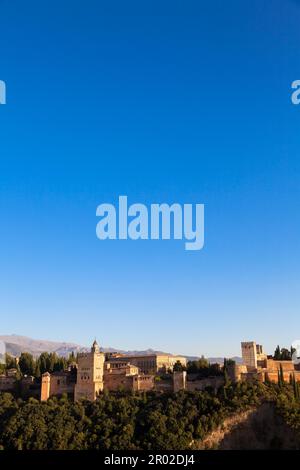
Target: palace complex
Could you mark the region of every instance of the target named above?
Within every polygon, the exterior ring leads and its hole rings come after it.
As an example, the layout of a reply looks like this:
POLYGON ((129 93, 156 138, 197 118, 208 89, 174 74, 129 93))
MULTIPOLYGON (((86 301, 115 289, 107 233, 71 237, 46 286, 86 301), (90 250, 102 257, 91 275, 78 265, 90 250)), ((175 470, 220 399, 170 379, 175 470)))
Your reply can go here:
MULTIPOLYGON (((107 354, 101 351, 95 340, 90 351, 77 354, 76 363, 70 365, 67 370, 52 372, 45 372, 39 380, 31 376, 27 376, 17 379, 17 369, 7 369, 5 374, 0 375, 0 391, 8 391, 21 394, 21 396, 33 396, 43 401, 55 396, 61 396, 65 394, 76 401, 84 399, 94 401, 100 393, 106 390, 112 392, 120 390, 137 391, 177 392, 181 390, 194 391, 204 390, 208 387, 216 390, 224 384, 223 366, 216 367, 213 376, 204 376, 197 372, 191 373, 187 367, 187 361, 185 357, 166 354, 134 355, 127 355, 111 353, 107 354)), ((279 379, 289 383, 293 378, 300 383, 300 365, 292 360, 277 360, 273 357, 265 354, 262 347, 254 342, 241 342, 242 365, 231 361, 226 365, 229 377, 233 382, 258 380, 262 382, 268 381, 277 383, 279 379)))

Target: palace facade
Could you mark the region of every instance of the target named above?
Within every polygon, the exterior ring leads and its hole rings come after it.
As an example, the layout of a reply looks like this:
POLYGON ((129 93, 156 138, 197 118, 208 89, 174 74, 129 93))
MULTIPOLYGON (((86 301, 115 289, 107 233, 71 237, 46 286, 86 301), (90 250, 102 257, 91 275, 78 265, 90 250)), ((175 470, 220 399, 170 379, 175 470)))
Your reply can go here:
MULTIPOLYGON (((76 369, 76 375, 72 370, 61 372, 46 373, 42 375, 41 390, 41 400, 45 401, 52 396, 62 395, 64 393, 74 396, 75 401, 83 399, 94 401, 102 390, 115 391, 119 390, 140 391, 149 391, 155 389, 155 375, 167 372, 172 372, 175 364, 179 361, 184 368, 186 365, 186 358, 179 356, 156 354, 145 356, 127 356, 120 354, 110 354, 106 356, 100 349, 96 341, 94 341, 90 352, 79 353, 76 369)), ((173 381, 165 387, 173 390, 173 381)))

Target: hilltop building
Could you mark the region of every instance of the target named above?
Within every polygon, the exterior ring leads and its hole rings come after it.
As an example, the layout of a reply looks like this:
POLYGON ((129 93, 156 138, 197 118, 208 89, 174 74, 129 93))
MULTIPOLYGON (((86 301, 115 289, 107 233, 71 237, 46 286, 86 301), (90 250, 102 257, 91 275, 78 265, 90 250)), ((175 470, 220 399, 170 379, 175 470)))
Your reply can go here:
POLYGON ((63 371, 57 371, 51 373, 47 372, 42 375, 41 382, 41 392, 40 397, 41 401, 45 401, 51 396, 55 396, 65 394, 72 396, 74 393, 76 381, 76 375, 77 369, 73 368, 71 370, 63 371))
POLYGON ((4 374, 0 374, 0 392, 5 392, 16 393, 23 397, 23 398, 27 398, 31 396, 39 398, 40 394, 40 386, 36 382, 35 377, 28 375, 23 376, 19 381, 18 378, 18 372, 16 368, 12 368, 7 370, 4 374))
POLYGON ((121 390, 134 391, 147 391, 154 390, 160 392, 177 392, 181 390, 199 391, 209 387, 216 389, 224 383, 223 376, 202 378, 192 377, 190 381, 186 371, 187 361, 185 357, 166 354, 159 354, 127 356, 119 353, 109 353, 105 354, 100 351, 98 344, 94 341, 90 352, 78 354, 78 361, 76 378, 70 376, 70 372, 46 373, 42 375, 41 400, 46 401, 49 397, 66 393, 74 397, 75 401, 86 399, 94 401, 102 390, 115 391, 121 390), (180 363, 183 370, 178 372, 173 370, 176 363, 180 363))
MULTIPOLYGON (((127 357, 120 355, 113 357, 109 356, 107 361, 105 355, 100 349, 95 340, 89 352, 78 354, 78 362, 75 375, 71 371, 55 372, 51 374, 48 372, 42 375, 41 392, 41 400, 45 401, 52 396, 60 395, 64 393, 73 396, 75 401, 83 399, 94 401, 103 390, 115 391, 120 390, 145 391, 154 389, 154 375, 144 373, 138 366, 134 364, 136 357, 131 362, 131 357, 127 357)), ((162 364, 151 356, 150 362, 156 364, 162 364)), ((169 364, 171 361, 166 359, 165 362, 169 364)))
POLYGON ((167 373, 168 371, 172 372, 175 365, 178 361, 185 368, 187 364, 187 361, 185 357, 172 355, 168 354, 153 354, 149 355, 132 355, 128 356, 122 355, 118 355, 116 358, 112 356, 110 359, 111 363, 120 359, 134 365, 139 369, 141 373, 148 374, 154 374, 167 373))
POLYGON ((291 360, 276 360, 271 356, 265 354, 261 345, 257 344, 253 341, 249 342, 242 342, 241 346, 243 363, 230 366, 229 371, 230 377, 234 382, 251 380, 256 379, 262 382, 268 381, 278 383, 279 374, 282 373, 284 381, 288 383, 291 377, 295 377, 296 381, 300 383, 300 365, 295 363, 291 360))
MULTIPOLYGON (((84 399, 94 401, 102 391, 116 391, 120 390, 139 391, 177 392, 181 390, 194 391, 201 391, 208 388, 216 390, 224 384, 224 375, 221 371, 210 376, 203 376, 197 373, 187 373, 186 368, 187 362, 185 357, 165 354, 137 355, 131 356, 114 353, 103 354, 95 340, 90 351, 78 354, 78 360, 68 370, 42 374, 41 382, 30 376, 23 376, 19 381, 16 369, 10 369, 0 376, 0 391, 8 391, 25 397, 32 396, 38 396, 44 402, 51 397, 66 394, 76 401, 84 399), (182 367, 174 369, 175 363, 180 363, 182 367)), ((241 342, 242 358, 242 364, 231 363, 227 366, 230 379, 234 382, 258 380, 262 382, 268 381, 277 383, 280 377, 287 383, 294 378, 300 383, 300 364, 296 364, 291 360, 277 360, 263 351, 263 347, 253 341, 241 342)))
POLYGON ((5 373, 0 375, 0 391, 5 391, 9 392, 14 390, 15 385, 16 381, 17 370, 15 369, 10 369, 5 373))

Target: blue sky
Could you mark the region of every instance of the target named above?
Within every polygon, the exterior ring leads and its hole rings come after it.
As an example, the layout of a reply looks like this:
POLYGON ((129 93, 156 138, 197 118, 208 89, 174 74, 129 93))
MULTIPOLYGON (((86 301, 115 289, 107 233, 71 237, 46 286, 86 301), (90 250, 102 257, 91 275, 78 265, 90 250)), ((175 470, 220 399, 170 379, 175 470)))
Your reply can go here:
POLYGON ((283 0, 175 1, 119 1, 107 2, 92 0, 13 1, 1 0, 0 5, 1 80, 7 83, 7 105, 0 107, 0 309, 2 334, 17 333, 37 338, 72 341, 88 345, 96 336, 102 345, 128 349, 152 348, 184 354, 227 355, 239 354, 240 340, 257 340, 271 353, 278 343, 287 346, 300 336, 299 300, 300 243, 300 172, 299 143, 300 106, 291 105, 291 82, 300 78, 300 2, 283 0), (205 203, 205 248, 200 252, 187 252, 179 241, 101 241, 96 238, 96 206, 104 202, 116 203, 120 194, 128 195, 129 203, 205 203))

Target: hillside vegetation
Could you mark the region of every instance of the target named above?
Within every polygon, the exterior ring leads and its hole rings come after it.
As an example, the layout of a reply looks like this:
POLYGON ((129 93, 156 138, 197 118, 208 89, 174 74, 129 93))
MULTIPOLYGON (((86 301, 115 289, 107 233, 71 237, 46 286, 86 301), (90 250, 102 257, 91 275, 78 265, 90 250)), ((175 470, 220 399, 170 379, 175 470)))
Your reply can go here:
MULTIPOLYGON (((118 393, 103 393, 96 402, 73 403, 65 397, 58 399, 54 398, 43 404, 32 398, 27 401, 16 399, 9 393, 0 393, 0 448, 13 450, 30 449, 94 449, 127 450, 131 449, 160 450, 174 450, 198 448, 213 431, 219 429, 229 419, 248 410, 258 410, 266 402, 275 409, 276 414, 293 436, 293 447, 297 446, 300 426, 300 403, 291 385, 250 384, 242 383, 234 385, 228 383, 215 394, 211 391, 188 393, 168 394, 146 393, 142 394, 118 393)), ((283 447, 281 442, 266 437, 265 442, 272 442, 273 447, 283 447)), ((217 444, 222 448, 222 440, 217 444)), ((229 431, 234 433, 234 427, 229 431)))

